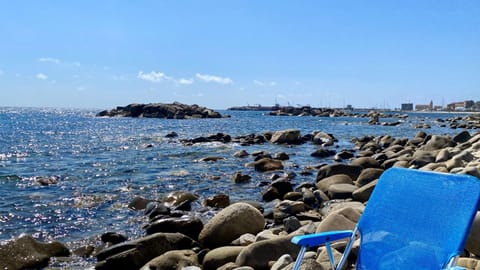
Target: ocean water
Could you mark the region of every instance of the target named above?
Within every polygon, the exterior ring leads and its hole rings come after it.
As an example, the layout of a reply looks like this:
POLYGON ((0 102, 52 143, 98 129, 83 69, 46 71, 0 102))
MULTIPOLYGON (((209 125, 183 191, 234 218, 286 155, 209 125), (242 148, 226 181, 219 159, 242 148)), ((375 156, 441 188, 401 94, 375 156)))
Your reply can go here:
POLYGON ((413 128, 416 123, 423 122, 431 124, 433 128, 425 130, 428 134, 455 134, 461 131, 440 127, 435 119, 451 117, 447 114, 411 114, 401 125, 394 127, 367 125, 368 118, 341 117, 337 118, 267 116, 260 112, 219 111, 231 115, 232 118, 179 120, 116 118, 98 118, 94 116, 99 110, 50 109, 30 108, 0 108, 0 240, 6 240, 25 232, 41 240, 78 241, 109 231, 123 232, 131 238, 143 235, 141 227, 144 221, 142 212, 130 210, 126 206, 136 196, 152 199, 160 199, 172 191, 186 191, 198 194, 201 200, 218 193, 228 194, 232 200, 252 199, 260 201, 262 188, 259 183, 266 180, 272 174, 254 172, 253 168, 245 168, 245 163, 253 161, 252 156, 243 159, 232 157, 235 152, 243 149, 250 153, 259 150, 264 150, 272 153, 285 152, 291 156, 285 163, 285 170, 298 173, 292 183, 314 181, 315 175, 301 176, 299 172, 309 165, 333 161, 329 159, 320 159, 309 156, 317 147, 311 143, 295 146, 274 145, 269 143, 249 146, 234 144, 209 143, 187 146, 178 141, 220 132, 236 136, 293 128, 301 130, 302 135, 318 131, 330 132, 340 141, 336 144, 337 150, 354 147, 350 141, 354 136, 373 135, 387 135, 411 138, 420 130, 413 128), (251 175, 252 182, 244 184, 233 184, 230 178, 236 170, 251 175), (197 160, 208 156, 218 156, 226 158, 215 162, 201 162, 197 160), (38 184, 39 177, 55 179, 56 183, 45 186, 38 184), (173 131, 179 134, 179 138, 169 139, 164 136, 173 131))

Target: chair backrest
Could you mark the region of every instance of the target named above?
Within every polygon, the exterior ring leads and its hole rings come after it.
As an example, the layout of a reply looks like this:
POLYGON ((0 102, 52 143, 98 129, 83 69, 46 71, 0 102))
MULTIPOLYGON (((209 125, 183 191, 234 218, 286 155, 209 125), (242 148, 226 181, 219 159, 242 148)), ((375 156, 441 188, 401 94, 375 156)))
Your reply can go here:
POLYGON ((391 168, 383 173, 378 182, 357 225, 361 237, 360 248, 357 259, 357 269, 389 269, 442 269, 450 259, 463 251, 464 244, 474 218, 479 206, 480 192, 480 180, 472 176, 447 174, 397 168, 391 168))

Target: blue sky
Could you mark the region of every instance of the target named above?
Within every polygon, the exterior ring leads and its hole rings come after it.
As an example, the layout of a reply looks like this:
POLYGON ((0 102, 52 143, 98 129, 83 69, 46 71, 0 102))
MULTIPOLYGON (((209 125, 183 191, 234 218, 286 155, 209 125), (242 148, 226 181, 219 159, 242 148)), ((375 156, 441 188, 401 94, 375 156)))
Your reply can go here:
POLYGON ((271 105, 276 101, 282 105, 341 106, 348 104, 358 107, 399 107, 403 102, 444 104, 467 99, 480 100, 480 1, 468 0, 342 1, 219 1, 200 0, 142 1, 12 1, 0 0, 0 106, 35 106, 93 108, 105 108, 132 103, 171 102, 195 103, 217 109, 238 105, 256 104, 271 105))

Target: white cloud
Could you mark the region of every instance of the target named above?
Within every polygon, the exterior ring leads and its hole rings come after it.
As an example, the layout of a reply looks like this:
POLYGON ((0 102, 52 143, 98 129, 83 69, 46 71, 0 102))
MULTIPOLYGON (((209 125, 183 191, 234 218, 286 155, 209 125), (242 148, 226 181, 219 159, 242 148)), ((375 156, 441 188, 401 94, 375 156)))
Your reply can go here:
POLYGON ((225 78, 211 75, 201 74, 198 73, 195 75, 199 80, 207 82, 212 82, 220 84, 232 84, 233 82, 230 78, 226 77, 225 78))
POLYGON ((43 58, 38 58, 38 61, 41 62, 45 62, 49 63, 60 64, 61 62, 61 60, 55 58, 47 57, 41 57, 43 58))
POLYGON ((272 87, 277 85, 277 83, 273 81, 269 82, 264 82, 256 80, 253 80, 253 82, 255 85, 262 86, 268 86, 272 87))
POLYGON ((154 82, 158 82, 171 80, 172 78, 169 77, 164 74, 165 73, 152 71, 149 73, 145 73, 142 71, 140 71, 137 76, 137 78, 147 81, 154 82))
POLYGON ((43 80, 47 80, 48 78, 48 76, 42 73, 38 73, 36 76, 37 79, 43 80))
POLYGON ((179 84, 185 85, 189 85, 193 84, 194 80, 193 79, 189 79, 181 78, 176 81, 179 84))

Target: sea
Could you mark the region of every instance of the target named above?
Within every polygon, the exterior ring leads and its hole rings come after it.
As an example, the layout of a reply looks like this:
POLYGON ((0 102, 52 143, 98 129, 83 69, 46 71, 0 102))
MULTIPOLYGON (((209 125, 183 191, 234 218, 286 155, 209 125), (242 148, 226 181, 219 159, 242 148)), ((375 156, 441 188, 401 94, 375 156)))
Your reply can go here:
MULTIPOLYGON (((232 201, 245 200, 261 201, 262 183, 268 180, 272 173, 261 173, 245 166, 253 157, 237 158, 232 155, 241 149, 249 152, 262 151, 273 153, 285 152, 291 157, 285 164, 285 171, 295 173, 294 184, 315 181, 315 174, 305 176, 299 173, 308 166, 335 162, 330 158, 321 159, 309 156, 318 147, 310 143, 292 146, 267 143, 245 146, 234 143, 205 143, 186 145, 180 141, 221 132, 233 137, 289 129, 299 129, 303 135, 318 131, 330 133, 339 141, 330 148, 338 150, 354 148, 352 137, 389 135, 399 138, 412 138, 421 130, 414 127, 419 123, 430 124, 431 128, 422 130, 429 134, 457 134, 461 130, 443 127, 438 119, 450 118, 452 114, 436 113, 411 113, 397 126, 368 125, 368 118, 347 117, 279 116, 269 116, 265 112, 251 111, 218 111, 232 117, 216 119, 192 119, 102 118, 94 116, 101 110, 87 109, 32 108, 17 108, 2 107, 0 113, 0 240, 8 240, 25 232, 42 241, 56 240, 67 243, 80 242, 108 231, 120 232, 131 238, 142 237, 145 220, 142 212, 129 209, 128 205, 136 196, 159 201, 173 191, 184 191, 198 194, 199 200, 192 205, 201 209, 201 201, 210 196, 221 193, 229 195, 232 201), (231 181, 231 176, 238 171, 253 177, 249 183, 236 184, 231 181), (201 162, 202 158, 213 156, 225 158, 214 162, 201 162), (165 138, 171 132, 177 132, 178 138, 165 138), (48 183, 40 184, 42 179, 48 183)), ((387 118, 380 121, 399 121, 387 118)))

